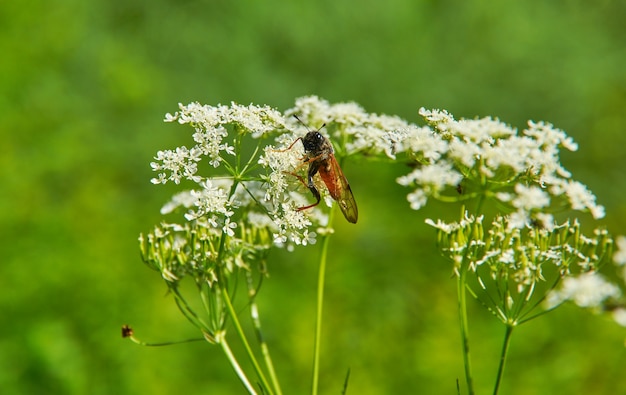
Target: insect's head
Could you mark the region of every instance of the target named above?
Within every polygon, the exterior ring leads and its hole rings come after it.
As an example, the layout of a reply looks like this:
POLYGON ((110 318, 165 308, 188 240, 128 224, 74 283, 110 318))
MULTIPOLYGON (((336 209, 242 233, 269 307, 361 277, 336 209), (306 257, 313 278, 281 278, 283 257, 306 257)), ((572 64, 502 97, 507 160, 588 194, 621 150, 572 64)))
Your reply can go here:
MULTIPOLYGON (((302 142, 304 147, 305 152, 310 153, 319 153, 320 151, 327 150, 328 143, 326 143, 326 139, 319 131, 327 125, 323 124, 319 129, 315 130, 311 130, 298 116, 294 114, 294 118, 296 118, 309 132, 302 138, 302 142)), ((330 149, 332 153, 332 146, 330 149)))
POLYGON ((324 146, 325 139, 323 135, 317 131, 309 131, 302 139, 303 144, 305 152, 315 152, 320 150, 324 146))

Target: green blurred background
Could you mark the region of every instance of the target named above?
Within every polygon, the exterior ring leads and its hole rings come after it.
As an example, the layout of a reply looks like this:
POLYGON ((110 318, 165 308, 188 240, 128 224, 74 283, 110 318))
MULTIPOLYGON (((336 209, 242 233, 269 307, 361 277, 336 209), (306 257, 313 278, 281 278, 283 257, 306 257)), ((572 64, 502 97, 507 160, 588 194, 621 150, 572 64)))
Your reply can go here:
MULTIPOLYGON (((174 189, 152 186, 149 163, 156 151, 190 142, 180 127, 161 122, 165 113, 176 111, 178 102, 267 104, 285 111, 299 96, 316 94, 331 101, 356 101, 372 112, 395 114, 418 123, 417 108, 446 108, 458 118, 493 115, 522 129, 527 119, 550 121, 580 142, 580 151, 563 156, 564 165, 593 190, 608 210, 604 223, 612 233, 625 233, 626 141, 626 3, 622 1, 384 1, 137 1, 1 1, 0 7, 0 99, 1 229, 0 250, 0 394, 238 394, 244 391, 217 349, 202 343, 156 348, 138 347, 120 338, 120 325, 130 323, 142 339, 153 341, 180 339, 197 335, 176 309, 159 276, 140 262, 136 236, 160 221, 159 208, 174 189)), ((403 189, 393 181, 407 169, 364 162, 348 162, 345 167, 361 211, 358 225, 340 223, 331 245, 325 312, 321 393, 339 394, 347 368, 352 370, 348 394, 456 394, 456 379, 463 377, 456 313, 455 286, 449 268, 435 252, 433 230, 424 225, 424 218, 456 214, 456 208, 434 204, 429 210, 410 212, 403 189)), ((603 317, 566 307, 517 329, 502 389, 502 394, 614 394, 626 391, 626 331, 603 317)), ((259 299, 265 330, 286 395, 309 392, 318 247, 313 246, 291 253, 276 251, 270 258, 270 274, 259 299)), ((473 302, 470 327, 477 393, 489 393, 493 383, 503 327, 473 302)))

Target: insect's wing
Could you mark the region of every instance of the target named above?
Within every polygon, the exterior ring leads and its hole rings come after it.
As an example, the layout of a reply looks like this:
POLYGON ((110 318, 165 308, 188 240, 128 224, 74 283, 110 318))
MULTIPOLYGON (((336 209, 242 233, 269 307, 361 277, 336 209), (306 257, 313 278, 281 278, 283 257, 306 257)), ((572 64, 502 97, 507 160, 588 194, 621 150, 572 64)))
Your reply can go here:
POLYGON ((327 187, 331 196, 338 204, 345 218, 351 223, 356 223, 358 218, 358 209, 352 192, 350 186, 334 156, 332 154, 328 159, 328 165, 324 171, 320 167, 320 175, 327 187))

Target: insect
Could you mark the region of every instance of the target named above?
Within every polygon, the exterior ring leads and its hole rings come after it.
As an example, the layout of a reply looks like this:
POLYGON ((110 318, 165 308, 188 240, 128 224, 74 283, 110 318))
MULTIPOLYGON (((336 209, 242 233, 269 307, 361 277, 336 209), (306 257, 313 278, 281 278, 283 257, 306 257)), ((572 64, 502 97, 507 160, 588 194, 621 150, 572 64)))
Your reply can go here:
POLYGON ((290 150, 298 140, 302 141, 305 153, 304 163, 308 163, 307 180, 305 181, 301 176, 294 174, 301 181, 306 185, 317 201, 310 205, 298 208, 297 211, 308 209, 318 205, 321 199, 321 195, 314 183, 314 176, 318 174, 324 183, 331 196, 338 204, 346 220, 351 223, 356 223, 358 218, 358 212, 356 202, 349 184, 342 171, 334 155, 334 151, 331 142, 319 132, 325 125, 314 131, 310 130, 295 114, 294 117, 309 131, 306 135, 295 140, 286 150, 290 150))

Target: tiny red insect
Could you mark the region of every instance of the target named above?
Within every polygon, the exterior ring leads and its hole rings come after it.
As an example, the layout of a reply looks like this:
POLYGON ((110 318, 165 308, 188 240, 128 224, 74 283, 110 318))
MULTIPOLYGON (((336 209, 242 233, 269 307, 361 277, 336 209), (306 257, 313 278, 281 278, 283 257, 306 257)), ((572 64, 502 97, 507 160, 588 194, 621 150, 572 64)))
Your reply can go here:
POLYGON ((321 196, 314 182, 314 175, 319 174, 331 196, 338 204, 346 220, 351 223, 356 223, 358 218, 358 209, 351 188, 340 167, 334 155, 334 151, 331 143, 319 132, 326 124, 322 125, 319 129, 313 131, 295 115, 294 116, 297 120, 307 128, 308 132, 305 136, 297 139, 286 149, 290 150, 298 140, 302 141, 305 153, 304 162, 309 164, 306 181, 299 175, 294 175, 304 183, 316 198, 316 202, 310 205, 298 208, 298 210, 304 210, 317 206, 320 202, 321 196))

